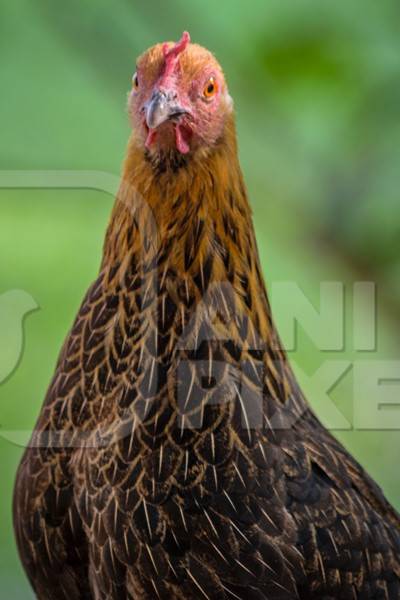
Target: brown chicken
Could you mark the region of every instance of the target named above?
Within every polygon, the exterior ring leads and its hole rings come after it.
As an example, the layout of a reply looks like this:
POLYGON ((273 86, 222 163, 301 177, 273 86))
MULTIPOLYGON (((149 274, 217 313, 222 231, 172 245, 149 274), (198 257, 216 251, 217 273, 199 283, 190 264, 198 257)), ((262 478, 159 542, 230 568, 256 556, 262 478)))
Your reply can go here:
POLYGON ((22 561, 39 600, 112 599, 243 600, 400 599, 400 520, 377 486, 347 452, 318 422, 297 386, 274 327, 262 277, 246 191, 238 162, 232 104, 221 68, 211 53, 190 41, 186 32, 178 43, 158 44, 139 57, 128 106, 134 130, 130 141, 118 196, 107 232, 100 274, 89 290, 63 348, 29 448, 25 452, 17 476, 14 503, 15 530, 22 561))

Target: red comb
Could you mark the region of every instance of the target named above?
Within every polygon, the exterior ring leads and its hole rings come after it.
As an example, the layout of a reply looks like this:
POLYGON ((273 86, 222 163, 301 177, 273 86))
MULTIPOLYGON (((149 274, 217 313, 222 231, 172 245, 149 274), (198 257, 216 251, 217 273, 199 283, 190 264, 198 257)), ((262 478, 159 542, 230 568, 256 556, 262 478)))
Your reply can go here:
POLYGON ((164 43, 162 48, 165 62, 165 68, 163 76, 164 77, 168 76, 174 69, 177 62, 178 57, 185 49, 190 42, 190 34, 186 31, 184 31, 180 40, 171 47, 169 47, 168 43, 164 43))

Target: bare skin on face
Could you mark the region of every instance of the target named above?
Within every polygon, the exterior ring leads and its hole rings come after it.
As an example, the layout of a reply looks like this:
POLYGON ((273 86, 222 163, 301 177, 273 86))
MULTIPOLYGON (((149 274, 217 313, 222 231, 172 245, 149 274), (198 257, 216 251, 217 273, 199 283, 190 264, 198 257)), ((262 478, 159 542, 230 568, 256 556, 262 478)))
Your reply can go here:
POLYGON ((209 147, 216 143, 221 135, 226 117, 232 110, 232 104, 221 68, 211 53, 198 45, 191 44, 189 34, 185 31, 180 42, 159 44, 150 49, 139 58, 136 72, 133 78, 133 87, 129 97, 129 109, 133 125, 139 137, 147 150, 155 154, 163 151, 176 152, 185 155, 202 147, 209 147))

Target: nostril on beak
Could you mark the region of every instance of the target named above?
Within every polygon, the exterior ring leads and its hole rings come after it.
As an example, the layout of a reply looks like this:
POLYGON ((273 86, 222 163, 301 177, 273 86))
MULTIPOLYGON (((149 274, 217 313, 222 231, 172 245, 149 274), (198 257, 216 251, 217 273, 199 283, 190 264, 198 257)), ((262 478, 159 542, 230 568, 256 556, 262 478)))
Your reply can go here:
POLYGON ((161 90, 154 90, 151 97, 151 102, 156 101, 162 101, 164 98, 165 100, 167 99, 167 95, 165 91, 161 90))

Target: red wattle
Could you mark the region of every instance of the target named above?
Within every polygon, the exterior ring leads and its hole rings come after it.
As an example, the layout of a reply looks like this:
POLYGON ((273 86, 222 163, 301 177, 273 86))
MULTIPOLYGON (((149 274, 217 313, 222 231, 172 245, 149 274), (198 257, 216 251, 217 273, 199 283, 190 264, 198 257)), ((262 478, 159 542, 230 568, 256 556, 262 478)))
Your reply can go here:
POLYGON ((183 154, 187 154, 190 150, 190 147, 188 141, 188 136, 186 131, 178 124, 175 128, 176 145, 178 150, 183 154))
POLYGON ((145 143, 146 148, 150 148, 150 146, 154 143, 157 133, 155 129, 149 129, 145 143))

